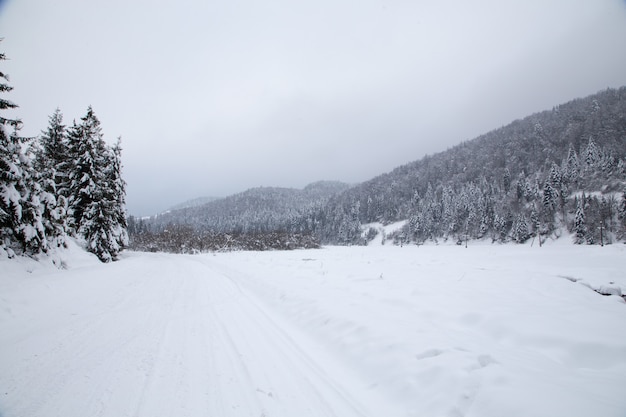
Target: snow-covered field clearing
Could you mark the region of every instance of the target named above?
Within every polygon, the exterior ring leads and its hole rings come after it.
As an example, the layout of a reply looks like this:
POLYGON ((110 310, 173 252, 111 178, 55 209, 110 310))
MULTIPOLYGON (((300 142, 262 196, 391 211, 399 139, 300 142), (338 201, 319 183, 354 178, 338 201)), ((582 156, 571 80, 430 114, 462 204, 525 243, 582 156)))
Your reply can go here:
POLYGON ((189 255, 126 253, 121 261, 106 265, 75 249, 64 255, 68 270, 57 270, 48 262, 0 260, 0 416, 150 416, 342 416, 508 416, 626 416, 626 305, 620 295, 602 296, 588 287, 626 294, 625 245, 603 247, 575 246, 564 240, 541 247, 511 245, 428 246, 327 248, 307 251, 189 255))

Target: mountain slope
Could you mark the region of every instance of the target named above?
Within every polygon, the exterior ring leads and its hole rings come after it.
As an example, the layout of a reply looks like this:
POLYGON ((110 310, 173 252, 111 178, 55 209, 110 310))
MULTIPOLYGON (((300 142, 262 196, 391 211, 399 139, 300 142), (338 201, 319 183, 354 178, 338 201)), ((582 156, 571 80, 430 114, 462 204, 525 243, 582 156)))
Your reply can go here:
POLYGON ((310 184, 303 189, 299 189, 272 187, 263 187, 255 188, 224 198, 215 200, 196 207, 190 207, 171 211, 155 217, 150 223, 153 229, 159 230, 171 224, 186 225, 190 226, 197 230, 207 230, 219 233, 258 233, 291 230, 294 222, 307 214, 321 209, 332 196, 347 189, 349 185, 339 182, 322 181, 310 184))
MULTIPOLYGON (((333 198, 325 209, 327 213, 344 213, 344 223, 358 217, 359 223, 384 222, 413 219, 412 230, 404 230, 404 239, 419 240, 455 237, 467 234, 474 239, 491 233, 494 238, 519 240, 510 234, 516 217, 521 216, 530 223, 530 215, 542 217, 543 223, 556 222, 563 226, 570 220, 574 195, 581 192, 622 192, 626 183, 626 87, 609 89, 583 99, 578 99, 517 121, 445 151, 405 165, 352 188, 333 198), (560 205, 547 211, 542 209, 546 205, 560 205), (550 195, 546 196, 546 183, 551 186, 550 195)), ((360 235, 339 236, 340 225, 331 222, 318 232, 324 241, 340 243, 346 241, 358 242, 360 235)), ((548 236, 558 225, 544 225, 539 232, 548 236)), ((613 194, 615 210, 620 208, 620 199, 613 194)), ((528 225, 527 236, 535 232, 535 225, 528 225)))

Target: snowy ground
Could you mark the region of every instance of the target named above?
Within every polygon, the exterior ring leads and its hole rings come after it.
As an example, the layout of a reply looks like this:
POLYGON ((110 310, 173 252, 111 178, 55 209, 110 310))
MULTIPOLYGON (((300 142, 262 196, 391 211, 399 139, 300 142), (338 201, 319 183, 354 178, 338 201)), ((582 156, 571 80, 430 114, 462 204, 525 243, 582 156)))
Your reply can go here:
POLYGON ((563 241, 541 247, 506 245, 435 246, 328 248, 307 251, 222 253, 193 256, 129 253, 119 262, 105 265, 76 250, 62 256, 68 269, 58 270, 49 262, 0 260, 0 416, 250 416, 254 417, 303 416, 510 416, 626 416, 626 305, 619 295, 601 296, 589 287, 609 293, 626 293, 626 246, 593 247, 572 245, 563 241))

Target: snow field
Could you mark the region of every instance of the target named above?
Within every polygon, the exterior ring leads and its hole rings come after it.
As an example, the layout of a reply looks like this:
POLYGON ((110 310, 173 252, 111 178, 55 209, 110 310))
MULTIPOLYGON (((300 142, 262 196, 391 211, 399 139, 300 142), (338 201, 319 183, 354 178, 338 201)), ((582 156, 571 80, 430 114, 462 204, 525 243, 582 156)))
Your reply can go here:
POLYGON ((601 286, 603 282, 626 293, 626 277, 623 273, 624 247, 591 248, 556 243, 545 247, 475 245, 467 248, 455 246, 328 248, 317 251, 219 254, 215 257, 226 266, 236 264, 239 280, 275 309, 312 334, 353 369, 357 369, 372 391, 381 392, 397 404, 402 404, 407 415, 481 416, 622 415, 626 412, 626 335, 621 331, 626 314, 626 306, 619 296, 604 297, 567 278, 574 277, 589 286, 601 286))
POLYGON ((330 248, 284 252, 234 252, 192 256, 127 253, 120 262, 104 265, 75 248, 63 255, 67 270, 57 270, 48 262, 0 260, 0 417, 23 416, 367 416, 623 416, 626 411, 626 336, 623 330, 626 305, 619 295, 601 296, 589 288, 609 288, 614 294, 626 293, 623 244, 599 248, 557 243, 539 247, 509 245, 431 246, 330 248))

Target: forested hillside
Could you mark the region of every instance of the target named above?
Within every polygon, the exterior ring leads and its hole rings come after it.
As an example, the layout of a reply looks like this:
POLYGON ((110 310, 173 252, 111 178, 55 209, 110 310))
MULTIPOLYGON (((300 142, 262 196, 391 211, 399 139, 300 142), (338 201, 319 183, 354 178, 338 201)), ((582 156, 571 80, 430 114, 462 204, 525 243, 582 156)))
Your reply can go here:
POLYGON ((302 189, 267 187, 254 188, 241 193, 198 206, 169 211, 148 219, 129 218, 129 230, 132 240, 132 247, 136 249, 178 251, 217 249, 257 249, 307 247, 316 247, 319 243, 310 232, 320 226, 312 223, 322 211, 331 197, 349 188, 347 184, 330 181, 321 181, 309 185, 302 189))
MULTIPOLYGON (((325 210, 327 214, 338 213, 346 219, 363 224, 373 222, 387 223, 408 219, 407 225, 395 239, 407 242, 444 239, 464 240, 488 237, 494 240, 523 242, 533 236, 540 235, 544 239, 558 236, 564 228, 574 232, 578 243, 604 243, 625 239, 626 171, 626 88, 609 89, 583 99, 578 99, 517 121, 440 153, 403 166, 353 188, 331 200, 325 210)), ((334 243, 357 242, 362 238, 355 233, 346 236, 341 230, 357 231, 355 226, 329 221, 318 232, 324 241, 334 243)))
POLYGON ((364 225, 371 223, 386 224, 406 219, 406 225, 392 237, 396 243, 452 240, 459 243, 474 239, 521 243, 535 237, 539 245, 547 239, 557 238, 567 231, 575 234, 575 243, 604 244, 626 240, 626 87, 603 91, 583 99, 577 99, 522 119, 437 154, 426 157, 352 187, 336 183, 316 183, 302 190, 259 188, 197 207, 174 211, 144 222, 131 219, 131 232, 136 236, 147 232, 158 233, 168 228, 185 226, 188 234, 201 232, 247 234, 281 233, 287 241, 289 236, 310 236, 319 242, 330 244, 363 244, 376 235, 374 230, 364 230, 364 225))

